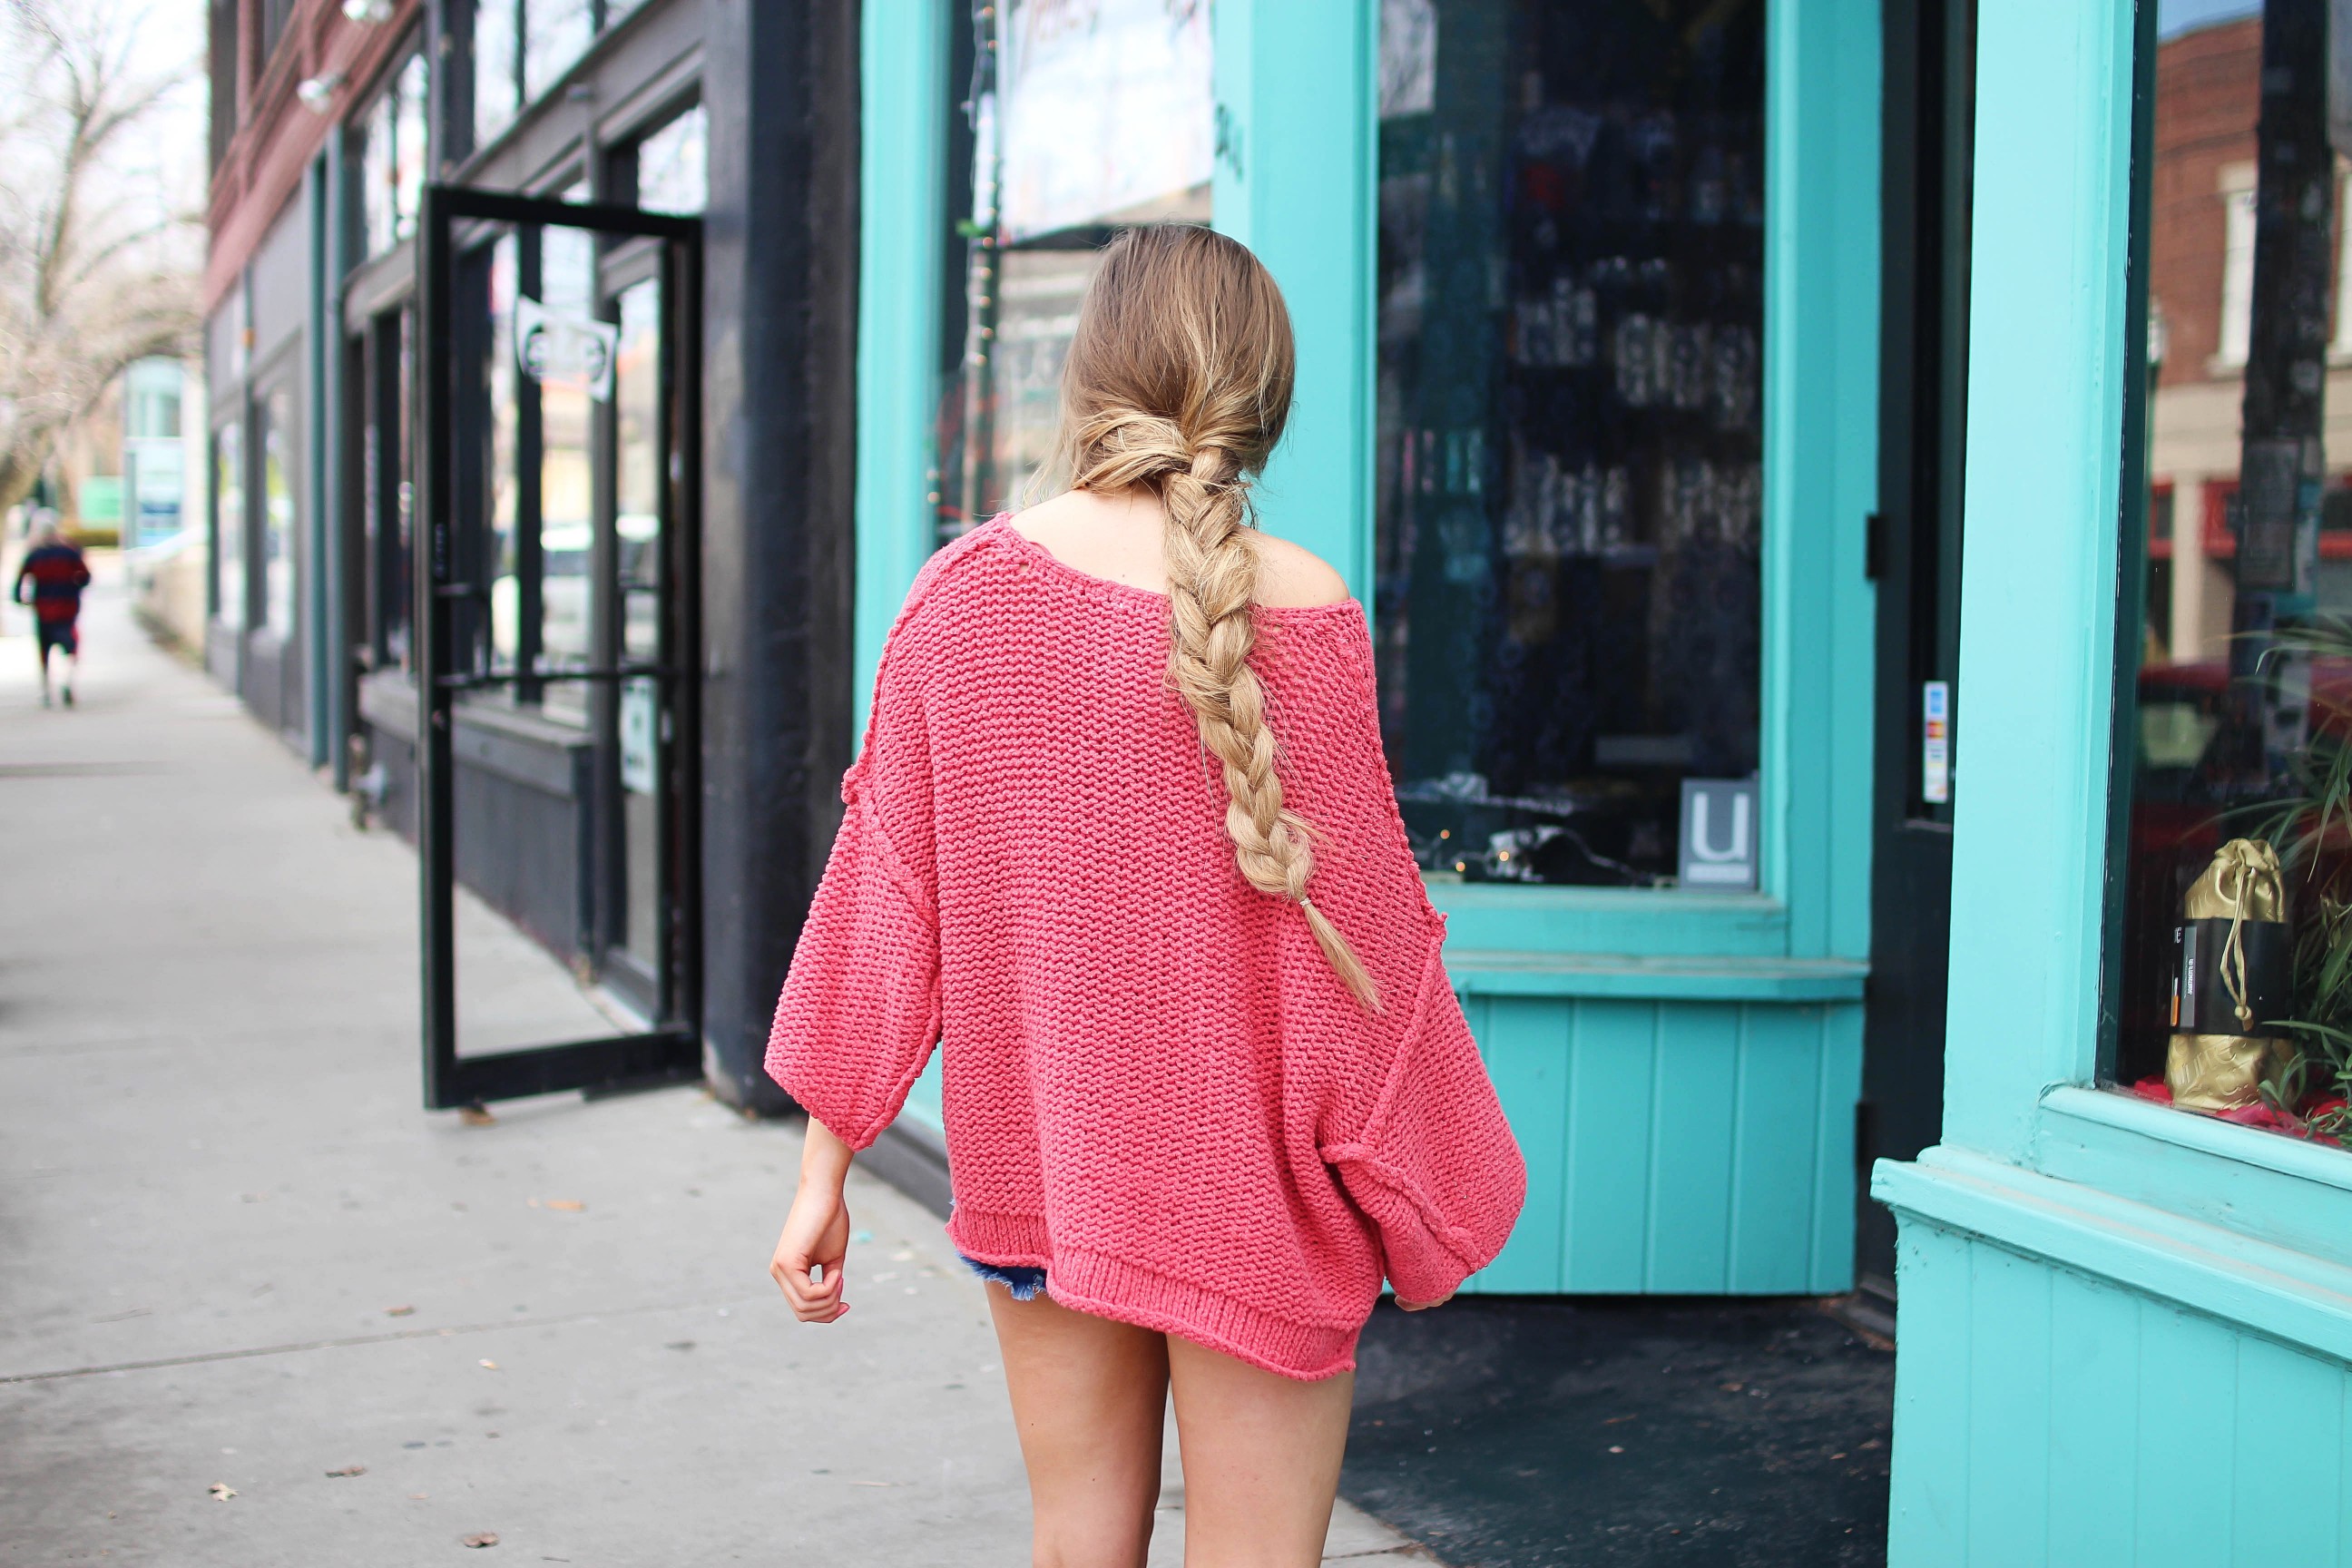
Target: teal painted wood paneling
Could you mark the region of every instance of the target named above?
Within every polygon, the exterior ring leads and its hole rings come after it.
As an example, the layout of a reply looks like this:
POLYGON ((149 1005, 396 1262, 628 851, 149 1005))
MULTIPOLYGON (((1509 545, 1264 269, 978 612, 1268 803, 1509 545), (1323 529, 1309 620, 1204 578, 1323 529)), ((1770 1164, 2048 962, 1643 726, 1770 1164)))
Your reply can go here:
POLYGON ((1810 1275, 1818 1145, 1824 1136, 1836 1139, 1851 1164, 1852 1100, 1848 1100, 1843 1129, 1823 1129, 1816 1121, 1823 1068, 1822 1008, 1757 1008, 1747 1012, 1738 1082, 1738 1122, 1733 1166, 1734 1232, 1729 1284, 1735 1292, 1761 1293, 1801 1289, 1810 1275))
POLYGON ((2346 1523, 2342 1510, 2313 1509, 2311 1500, 2336 1495, 2345 1450, 2343 1381, 2313 1376, 2311 1358, 2258 1336, 2233 1336, 2236 1340, 2234 1454, 2239 1458, 2230 1484, 2236 1513, 2231 1563, 2236 1568, 2269 1568, 2286 1563, 2326 1564, 2337 1556, 2346 1523), (2268 1440, 2273 1432, 2293 1431, 2303 1440, 2280 1451, 2268 1440))
MULTIPOLYGON (((2201 1315, 2149 1302, 2141 1313, 2139 1428, 2137 1436, 2137 1488, 2140 1500, 2136 1552, 2143 1562, 2158 1552, 2172 1554, 2159 1561, 2221 1564, 2230 1562, 2236 1498, 2231 1485, 2236 1437, 2231 1387, 2237 1336, 2226 1325, 2201 1315)), ((2121 1316, 2113 1290, 2096 1294, 2106 1316, 2121 1316)))
POLYGON ((2089 1079, 2096 1054, 2114 670, 2124 344, 2138 325, 2125 319, 2135 7, 2102 0, 1996 0, 1979 8, 1970 327, 1958 724, 1965 731, 1964 781, 1957 790, 1945 1141, 2018 1159, 2028 1152, 2037 1100, 2049 1085, 2089 1079))
POLYGON ((1215 0, 1213 19, 1219 150, 1213 193, 1214 226, 1253 248, 1280 285, 1291 315, 1297 353, 1297 387, 1286 438, 1257 489, 1264 526, 1321 554, 1339 571, 1358 598, 1370 599, 1375 185, 1376 46, 1379 7, 1350 0, 1215 0))
POLYGON ((2051 1503, 2045 1454, 2039 1446, 2019 1445, 2012 1435, 2047 1412, 2051 1400, 2051 1270, 1998 1248, 1973 1247, 1969 1255, 1969 1332, 1984 1352, 1972 1360, 1966 1394, 1969 1409, 1968 1562, 1975 1565, 2016 1564, 2032 1562, 2043 1550, 2051 1503))
POLYGON ((1565 1206, 1570 1010, 1553 1003, 1517 997, 1466 997, 1465 1006, 1491 1079, 1507 1110, 1528 1166, 1528 1194, 1523 1213, 1501 1256, 1479 1276, 1478 1289, 1509 1293, 1551 1293, 1561 1289, 1565 1206))
POLYGON ((2120 1196, 2336 1263, 2352 1266, 2352 1163, 2342 1152, 2171 1110, 2123 1091, 2062 1088, 2045 1096, 2035 1131, 2032 1163, 2042 1173, 2099 1187, 2120 1196))
POLYGON ((1656 1004, 1595 1001, 1577 1005, 1570 1031, 1564 1289, 1571 1292, 1631 1292, 1642 1289, 1651 1200, 1650 1142, 1659 1007, 1656 1004))
POLYGON ((1825 1292, 1850 1288, 1853 1107, 1858 1088, 1861 1007, 1470 994, 1465 1008, 1529 1169, 1528 1204, 1502 1258, 1464 1287, 1470 1291, 1679 1294, 1825 1292))
MULTIPOLYGON (((2130 1463, 2138 1423, 2139 1311, 2105 1313, 2099 1293, 2104 1288, 2075 1274, 2060 1271, 2050 1275, 2049 1385, 2052 1407, 2074 1413, 2074 1418, 2052 1427, 2048 1460, 2048 1496, 2056 1501, 2050 1512, 2049 1539, 2052 1560, 2079 1568, 2122 1568, 2131 1561, 2137 1513, 2137 1480, 2130 1463)), ((1909 1332, 1906 1303, 1904 1332, 1909 1332)))
POLYGON ((1898 1233, 1897 1265, 1900 1298, 1889 1520, 1888 1568, 1965 1568, 1968 1561, 1970 1433, 1968 1391, 1975 1384, 1975 1361, 1999 1352, 1972 1339, 1969 1317, 1969 1248, 1944 1232, 1919 1226, 1903 1226, 1898 1233))
POLYGON ((940 277, 948 230, 944 205, 947 31, 956 8, 922 0, 864 0, 861 68, 857 443, 854 625, 855 721, 863 733, 883 643, 914 576, 933 546, 933 527, 927 498, 940 333, 940 277))
POLYGON ((2352 1363, 2273 1340, 2235 1323, 1967 1231, 1906 1215, 1899 1251, 1902 1304, 1888 1563, 1899 1568, 2210 1568, 2219 1564, 2344 1566, 2352 1512, 2352 1363))
POLYGON ((1632 955, 1614 952, 1549 952, 1474 948, 1458 950, 1448 942, 1447 967, 1457 990, 1482 994, 1610 997, 1654 1000, 1810 1002, 1862 1000, 1868 966, 1852 960, 1761 957, 1632 955))
POLYGON ((1649 1097, 1650 1190, 1644 1241, 1643 1288, 1664 1294, 1719 1294, 1728 1289, 1738 1080, 1743 1029, 1742 1009, 1733 1005, 1678 1005, 1660 1007, 1649 1097))

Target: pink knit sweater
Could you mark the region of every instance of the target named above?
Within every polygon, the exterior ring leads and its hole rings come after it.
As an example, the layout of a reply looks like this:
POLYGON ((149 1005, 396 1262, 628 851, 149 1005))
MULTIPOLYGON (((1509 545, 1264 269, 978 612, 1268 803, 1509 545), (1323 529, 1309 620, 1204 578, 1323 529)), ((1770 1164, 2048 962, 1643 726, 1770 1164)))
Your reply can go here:
POLYGON ((1367 1014, 1333 976, 1297 907, 1248 887, 1223 833, 1225 791, 1168 678, 1168 601, 1067 567, 1000 518, 936 554, 920 574, 885 648, 865 751, 843 781, 846 814, 784 984, 765 1065, 802 1106, 856 1149, 877 1138, 941 1040, 954 1246, 980 1261, 1045 1268, 1049 1292, 1066 1306, 1179 1334, 1294 1378, 1343 1372, 1385 1274, 1404 1300, 1436 1300, 1496 1256, 1521 1207, 1525 1169, 1439 957, 1444 921, 1424 896, 1383 766, 1368 627, 1360 605, 1262 609, 1256 668, 1283 751, 1286 799, 1323 833, 1311 890, 1375 976, 1384 1010, 1367 1014))

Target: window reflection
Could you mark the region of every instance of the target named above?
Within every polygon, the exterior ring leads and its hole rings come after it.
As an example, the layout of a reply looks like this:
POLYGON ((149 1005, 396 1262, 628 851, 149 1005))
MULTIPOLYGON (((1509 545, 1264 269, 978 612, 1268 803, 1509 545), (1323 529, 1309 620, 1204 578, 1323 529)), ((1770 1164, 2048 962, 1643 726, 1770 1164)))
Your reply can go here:
POLYGON ((520 16, 517 0, 479 0, 473 16, 472 86, 473 142, 477 151, 496 140, 514 120, 520 109, 520 16))
POLYGON ((639 144, 636 160, 637 205, 645 210, 691 216, 700 215, 707 203, 707 118, 702 106, 698 103, 646 137, 639 144))
POLYGON ((488 318, 483 371, 488 399, 485 565, 489 580, 491 667, 504 671, 517 668, 520 647, 520 543, 518 534, 519 495, 516 479, 520 444, 520 379, 515 362, 513 336, 521 248, 520 237, 510 230, 493 243, 488 271, 488 318))
POLYGON ((979 62, 967 88, 959 80, 960 146, 970 150, 957 184, 966 197, 949 269, 965 284, 944 315, 947 349, 930 500, 943 541, 1029 499, 1055 434, 1060 371, 1099 247, 1118 226, 1156 221, 1208 222, 1213 144, 1209 7, 1199 0, 1102 0, 1084 8, 1038 0, 1013 0, 1008 6, 975 5, 969 58, 979 62))
POLYGON ((522 57, 523 95, 525 101, 536 101, 579 58, 593 37, 597 25, 593 0, 523 0, 524 46, 522 57))
POLYGON ((423 54, 413 54, 390 77, 385 87, 363 120, 361 195, 367 256, 380 255, 408 238, 413 233, 426 163, 427 66, 423 54))
MULTIPOLYGON (((595 604, 591 569, 593 530, 590 386, 584 377, 555 373, 534 383, 539 410, 541 620, 537 669, 553 671, 591 667, 595 604)), ((593 315, 596 241, 587 230, 550 226, 540 231, 540 303, 551 318, 584 322, 593 315)), ((558 682, 544 688, 542 700, 550 711, 584 722, 589 690, 583 682, 558 682)))
POLYGON ((1759 0, 1394 1, 1384 6, 1381 79, 1376 614, 1386 744, 1414 851, 1433 878, 1647 886, 1675 878, 1683 780, 1749 778, 1759 763, 1763 7, 1759 0))

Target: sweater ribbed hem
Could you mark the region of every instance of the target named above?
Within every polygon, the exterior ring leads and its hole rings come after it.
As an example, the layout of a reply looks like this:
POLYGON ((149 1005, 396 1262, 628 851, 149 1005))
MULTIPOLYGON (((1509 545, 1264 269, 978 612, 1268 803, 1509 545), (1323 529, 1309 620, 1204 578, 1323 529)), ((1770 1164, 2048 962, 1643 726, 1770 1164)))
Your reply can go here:
POLYGON ((947 1229, 959 1252, 982 1263, 1045 1268, 1047 1292, 1056 1302, 1078 1310, 1185 1338, 1267 1371, 1300 1381, 1318 1381, 1350 1370, 1361 1322, 1341 1328, 1299 1323, 1105 1253, 1055 1246, 1041 1217, 981 1211, 958 1204, 947 1229))

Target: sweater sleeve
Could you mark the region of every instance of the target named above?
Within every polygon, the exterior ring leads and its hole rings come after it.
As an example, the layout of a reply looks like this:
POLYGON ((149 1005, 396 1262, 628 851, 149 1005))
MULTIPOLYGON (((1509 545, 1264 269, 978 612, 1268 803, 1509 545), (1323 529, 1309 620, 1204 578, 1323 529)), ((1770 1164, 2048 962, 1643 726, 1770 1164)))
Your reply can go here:
POLYGON ((1357 1138, 1322 1150, 1353 1202, 1377 1227, 1388 1278, 1400 1300, 1423 1304, 1443 1299, 1499 1253, 1517 1219, 1527 1189, 1525 1165, 1433 940, 1429 946, 1413 1008, 1371 1115, 1357 1138))
POLYGON ((929 758, 921 698, 899 642, 907 627, 903 618, 884 655, 865 750, 842 782, 845 816, 798 942, 775 1015, 765 1060, 766 1071, 800 1106, 855 1149, 866 1148, 895 1118, 940 1037, 940 969, 929 758))

